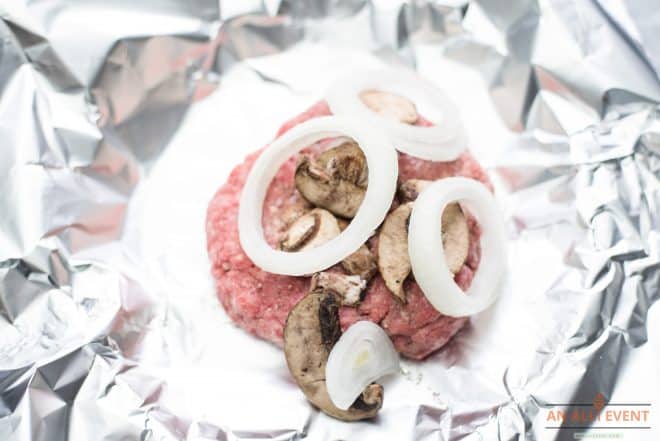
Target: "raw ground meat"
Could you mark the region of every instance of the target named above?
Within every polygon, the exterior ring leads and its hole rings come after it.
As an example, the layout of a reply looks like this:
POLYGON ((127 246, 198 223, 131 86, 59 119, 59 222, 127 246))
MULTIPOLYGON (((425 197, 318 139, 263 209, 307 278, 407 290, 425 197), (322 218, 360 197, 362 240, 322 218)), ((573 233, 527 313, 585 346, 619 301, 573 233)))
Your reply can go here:
MULTIPOLYGON (((225 184, 217 191, 208 208, 207 217, 207 246, 218 296, 225 310, 233 321, 252 334, 282 346, 284 324, 290 310, 309 290, 310 278, 277 275, 263 271, 255 266, 242 250, 239 241, 237 220, 240 194, 249 171, 260 152, 248 156, 245 162, 234 169, 225 184)), ((380 324, 391 338, 397 350, 405 356, 414 359, 422 359, 446 344, 452 336, 466 324, 468 318, 455 318, 442 315, 433 308, 414 281, 408 280, 405 285, 408 302, 404 306, 396 300, 386 287, 379 274, 369 284, 364 299, 357 308, 344 307, 339 311, 343 330, 358 320, 370 320, 380 324)), ((267 240, 274 245, 284 227, 281 215, 286 208, 301 198, 295 188, 294 175, 297 158, 293 157, 282 166, 269 188, 264 205, 264 229, 267 240)), ((430 162, 399 153, 399 178, 401 182, 411 178, 434 180, 450 176, 464 176, 479 180, 491 187, 485 173, 469 153, 465 152, 457 160, 450 162, 430 162)), ((480 231, 474 219, 468 216, 470 235, 470 248, 467 260, 455 277, 456 283, 465 290, 470 284, 480 259, 479 239, 480 231)), ((321 101, 282 126, 277 136, 307 119, 331 114, 327 104, 321 101)), ((376 238, 372 238, 368 244, 372 252, 376 252, 376 238)), ((420 118, 418 125, 431 124, 420 118)))

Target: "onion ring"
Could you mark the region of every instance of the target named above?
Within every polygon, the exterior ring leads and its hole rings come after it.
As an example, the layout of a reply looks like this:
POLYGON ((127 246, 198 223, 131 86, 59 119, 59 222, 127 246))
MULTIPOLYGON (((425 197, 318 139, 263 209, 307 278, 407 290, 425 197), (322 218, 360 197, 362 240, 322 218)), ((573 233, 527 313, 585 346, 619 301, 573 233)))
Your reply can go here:
POLYGON ((457 317, 472 315, 485 309, 496 299, 506 266, 506 253, 505 228, 496 201, 486 187, 478 181, 461 177, 452 177, 436 181, 422 192, 414 204, 409 223, 408 246, 412 270, 416 281, 431 304, 442 314, 457 317), (452 275, 445 262, 440 221, 443 210, 450 202, 458 201, 476 217, 482 230, 481 239, 482 257, 474 278, 467 292, 463 292, 454 281, 452 275))
POLYGON ((374 232, 387 214, 396 190, 398 171, 397 155, 389 140, 381 133, 343 117, 329 116, 316 118, 298 125, 274 141, 262 153, 255 162, 247 178, 241 195, 238 219, 240 243, 244 251, 255 265, 267 272, 286 275, 301 276, 324 270, 339 262, 357 250, 374 232), (349 136, 357 142, 365 156, 368 168, 368 185, 363 201, 351 223, 340 235, 318 247, 296 252, 286 252, 273 249, 265 240, 262 226, 263 204, 270 183, 281 166, 289 157, 319 140, 336 136, 349 136))
POLYGON ((388 374, 396 373, 399 369, 399 356, 386 332, 378 325, 369 321, 359 321, 348 328, 333 347, 328 358, 325 371, 327 392, 334 405, 340 409, 347 410, 369 384, 388 374))
POLYGON ((467 147, 467 137, 460 119, 458 110, 452 101, 434 86, 415 74, 403 69, 384 69, 352 72, 332 85, 328 90, 326 99, 333 114, 351 116, 365 121, 378 127, 382 127, 392 139, 396 149, 412 156, 427 160, 440 161, 454 161, 467 147), (361 92, 369 89, 382 90, 420 101, 429 101, 429 109, 440 113, 440 118, 434 122, 435 126, 414 126, 389 119, 374 112, 366 106, 359 96, 361 92))

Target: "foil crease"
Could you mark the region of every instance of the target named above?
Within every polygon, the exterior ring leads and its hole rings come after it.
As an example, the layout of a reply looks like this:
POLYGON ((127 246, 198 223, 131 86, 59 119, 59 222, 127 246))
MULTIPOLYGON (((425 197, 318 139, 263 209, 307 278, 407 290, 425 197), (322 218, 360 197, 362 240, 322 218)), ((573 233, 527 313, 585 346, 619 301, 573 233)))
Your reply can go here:
MULTIPOLYGON (((598 393, 613 401, 658 403, 660 354, 657 299, 660 295, 660 61, 656 36, 660 26, 653 2, 496 0, 380 1, 186 1, 146 2, 57 0, 0 4, 0 157, 0 440, 237 440, 262 439, 573 440, 576 431, 547 429, 546 413, 556 403, 591 402, 598 393), (489 171, 510 227, 510 275, 499 303, 477 317, 443 350, 423 363, 404 362, 401 374, 386 383, 385 407, 376 422, 344 424, 313 411, 290 379, 281 351, 234 328, 214 298, 204 247, 203 214, 209 198, 243 156, 269 140, 281 123, 313 102, 340 70, 381 63, 408 65, 456 96, 477 158, 489 171)), ((632 440, 658 439, 659 416, 651 430, 629 432, 632 440)))

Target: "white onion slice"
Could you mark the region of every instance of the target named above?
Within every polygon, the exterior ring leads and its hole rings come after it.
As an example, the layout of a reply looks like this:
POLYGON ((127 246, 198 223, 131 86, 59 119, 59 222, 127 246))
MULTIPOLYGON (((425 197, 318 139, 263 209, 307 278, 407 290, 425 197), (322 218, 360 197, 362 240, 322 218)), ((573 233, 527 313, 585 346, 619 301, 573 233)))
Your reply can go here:
POLYGON ((272 273, 297 276, 307 275, 329 268, 357 250, 372 234, 386 216, 395 192, 398 169, 396 152, 386 137, 381 133, 344 117, 331 116, 315 118, 298 125, 274 141, 262 153, 255 162, 248 176, 241 195, 238 220, 240 244, 247 255, 259 268, 272 273), (283 163, 290 157, 306 147, 322 139, 337 136, 348 136, 356 141, 364 153, 368 167, 368 186, 361 206, 347 228, 337 237, 318 247, 296 252, 286 252, 273 249, 265 240, 262 225, 263 203, 270 183, 283 163))
POLYGON ((416 282, 435 309, 443 314, 456 317, 472 315, 486 309, 496 299, 506 268, 506 255, 505 228, 497 204, 489 190, 479 181, 461 177, 452 177, 436 181, 425 189, 415 201, 409 222, 408 245, 411 264, 416 282), (454 281, 445 261, 440 224, 441 215, 447 204, 458 201, 478 220, 481 230, 481 259, 473 280, 467 292, 463 292, 454 281))
POLYGON ((410 71, 392 68, 379 70, 368 70, 352 72, 332 85, 327 92, 326 99, 333 114, 351 116, 362 120, 377 127, 382 127, 392 139, 397 150, 425 160, 444 161, 455 160, 467 147, 467 138, 458 111, 453 102, 434 86, 410 71), (428 127, 410 125, 389 119, 372 111, 362 101, 359 96, 362 91, 370 89, 386 91, 402 96, 414 102, 418 106, 423 102, 429 102, 428 109, 440 115, 434 118, 434 126, 428 127))
POLYGON ((326 366, 326 385, 329 396, 334 405, 340 409, 347 410, 364 390, 371 383, 386 375, 399 371, 399 356, 388 336, 380 326, 368 321, 361 321, 350 326, 333 347, 329 355, 326 366))

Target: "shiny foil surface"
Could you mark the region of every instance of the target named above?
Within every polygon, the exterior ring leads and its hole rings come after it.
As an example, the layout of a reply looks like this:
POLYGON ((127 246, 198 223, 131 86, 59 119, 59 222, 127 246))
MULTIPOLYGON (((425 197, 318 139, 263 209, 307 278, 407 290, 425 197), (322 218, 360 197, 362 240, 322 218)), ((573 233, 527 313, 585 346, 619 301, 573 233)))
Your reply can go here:
POLYGON ((22 441, 159 440, 569 440, 608 434, 628 440, 656 440, 660 434, 660 307, 660 222, 660 16, 654 1, 587 0, 289 1, 246 1, 4 0, 0 10, 0 440, 22 441), (384 65, 409 65, 456 100, 470 138, 470 150, 490 174, 509 229, 509 271, 498 303, 479 315, 442 350, 423 362, 403 361, 401 373, 385 380, 385 404, 375 421, 342 423, 313 410, 290 377, 282 351, 232 326, 215 297, 205 246, 205 211, 211 196, 245 155, 270 142, 280 124, 321 98, 328 84, 351 69, 384 65), (601 429, 605 422, 585 422, 580 429, 553 428, 552 410, 602 407, 606 409, 645 408, 651 415, 639 428, 601 429))

